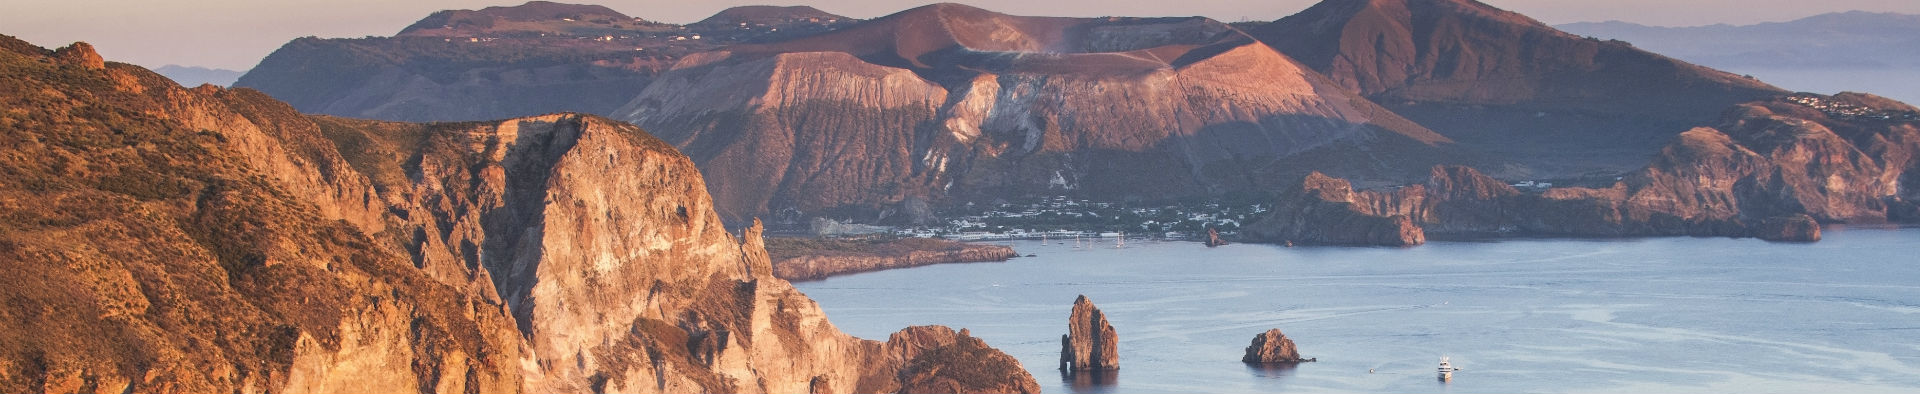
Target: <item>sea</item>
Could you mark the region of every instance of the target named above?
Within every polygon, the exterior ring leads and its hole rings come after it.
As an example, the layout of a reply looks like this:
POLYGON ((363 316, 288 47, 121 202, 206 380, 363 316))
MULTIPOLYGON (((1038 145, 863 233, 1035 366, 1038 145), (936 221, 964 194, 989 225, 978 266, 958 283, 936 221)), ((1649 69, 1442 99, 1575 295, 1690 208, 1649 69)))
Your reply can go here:
POLYGON ((1020 360, 1047 393, 1455 392, 1460 393, 1548 393, 1571 392, 1920 393, 1920 228, 1828 227, 1823 242, 1804 244, 1728 238, 1516 239, 1480 242, 1435 242, 1413 248, 1288 246, 1237 243, 1212 249, 1192 241, 1107 240, 1082 248, 1067 242, 1016 241, 1011 244, 1026 257, 999 263, 947 264, 842 276, 795 284, 819 303, 836 326, 855 336, 881 340, 908 324, 960 327, 1020 360), (1114 373, 1065 375, 1056 369, 1072 301, 1085 294, 1103 310, 1119 334, 1120 369, 1114 373), (1273 327, 1282 330, 1312 362, 1293 365, 1249 365, 1239 361, 1253 337, 1273 327), (1436 369, 1443 356, 1462 369, 1449 381, 1437 380, 1436 369))

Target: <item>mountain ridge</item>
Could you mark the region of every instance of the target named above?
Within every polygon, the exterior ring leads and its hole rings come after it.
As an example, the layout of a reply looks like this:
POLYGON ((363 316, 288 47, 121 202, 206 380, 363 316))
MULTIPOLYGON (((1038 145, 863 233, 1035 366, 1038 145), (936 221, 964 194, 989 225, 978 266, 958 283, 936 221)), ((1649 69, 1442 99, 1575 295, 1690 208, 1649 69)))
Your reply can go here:
POLYGON ((967 334, 942 327, 909 327, 883 342, 855 338, 836 330, 812 301, 773 274, 757 225, 734 235, 719 224, 697 170, 685 156, 635 126, 590 115, 555 114, 491 121, 421 124, 310 116, 256 91, 205 86, 187 89, 143 68, 103 60, 84 43, 51 51, 0 35, 0 101, 20 110, 0 114, 8 142, 0 151, 0 270, 12 288, 0 310, 0 390, 15 392, 515 392, 917 391, 922 383, 962 391, 1036 392, 1034 380, 1011 358, 967 334))
MULTIPOLYGON (((783 42, 741 45, 684 59, 615 114, 653 130, 691 154, 715 180, 712 185, 731 221, 765 212, 874 214, 910 200, 940 201, 1051 190, 1149 198, 1203 195, 1248 188, 1292 167, 1279 164, 1317 150, 1374 149, 1407 153, 1400 161, 1434 160, 1449 154, 1445 138, 1347 92, 1225 24, 1201 18, 1069 18, 1012 16, 956 4, 935 4, 911 9, 830 33, 783 42)), ((1400 177, 1394 164, 1328 168, 1361 177, 1400 177)), ((1329 164, 1358 161, 1328 152, 1329 164)))
POLYGON ((1327 0, 1296 14, 1255 28, 1251 34, 1357 92, 1465 144, 1517 162, 1500 172, 1513 177, 1550 177, 1630 170, 1674 133, 1708 122, 1727 106, 1786 93, 1766 84, 1635 49, 1623 43, 1589 40, 1565 33, 1532 19, 1471 0, 1327 0))

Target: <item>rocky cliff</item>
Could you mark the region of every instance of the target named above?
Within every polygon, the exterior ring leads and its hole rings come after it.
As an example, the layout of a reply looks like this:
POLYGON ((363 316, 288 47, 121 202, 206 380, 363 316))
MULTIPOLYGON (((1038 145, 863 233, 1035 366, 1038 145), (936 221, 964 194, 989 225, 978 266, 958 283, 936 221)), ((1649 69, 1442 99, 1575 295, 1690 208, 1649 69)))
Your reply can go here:
MULTIPOLYGON (((0 266, 11 289, 0 318, 0 381, 5 391, 580 392, 890 392, 941 376, 948 362, 985 374, 1021 370, 1009 358, 972 340, 878 342, 853 338, 832 327, 813 302, 774 276, 756 226, 737 238, 721 228, 697 171, 686 157, 631 125, 585 115, 560 114, 486 122, 423 125, 307 116, 251 90, 185 89, 139 67, 102 62, 83 44, 53 52, 0 37, 0 97, 16 110, 4 114, 6 175, 0 186, 0 266)), ((1013 390, 1032 378, 1022 373, 959 381, 960 391, 1013 390)))
POLYGON ((1276 328, 1257 335, 1252 339, 1251 343, 1246 349, 1242 361, 1246 363, 1295 363, 1307 360, 1300 357, 1293 341, 1285 336, 1280 330, 1276 328))
POLYGON ((1080 371, 1118 370, 1117 334, 1102 312, 1085 296, 1081 295, 1075 301, 1069 318, 1068 333, 1062 336, 1062 348, 1060 368, 1063 372, 1070 374, 1080 371))
POLYGON ((1818 241, 1820 223, 1878 223, 1914 220, 1916 195, 1911 186, 1920 146, 1920 114, 1911 106, 1868 95, 1847 93, 1834 96, 1799 94, 1743 104, 1727 112, 1717 128, 1696 128, 1680 134, 1648 165, 1605 187, 1566 187, 1526 193, 1466 167, 1435 167, 1426 183, 1389 190, 1352 191, 1342 180, 1311 174, 1296 187, 1285 190, 1273 213, 1247 229, 1255 238, 1273 242, 1293 241, 1398 245, 1418 243, 1413 237, 1381 237, 1394 231, 1455 235, 1503 235, 1613 236, 1678 235, 1756 237, 1774 240, 1818 241))
POLYGON ((1470 147, 1513 162, 1498 168, 1501 174, 1539 178, 1580 175, 1591 171, 1624 172, 1637 167, 1677 131, 1710 124, 1725 107, 1785 93, 1764 83, 1640 50, 1625 42, 1599 40, 1567 34, 1525 16, 1471 0, 1325 0, 1304 11, 1250 30, 1255 37, 1331 78, 1335 82, 1470 147))
POLYGON ((0 35, 0 99, 9 110, 0 115, 0 129, 5 130, 0 156, 0 279, 8 287, 0 318, 0 392, 497 392, 522 390, 523 370, 513 367, 527 352, 497 299, 433 279, 411 265, 404 250, 371 229, 382 226, 379 213, 359 201, 373 197, 365 182, 335 177, 351 171, 326 146, 311 127, 282 127, 303 117, 284 118, 267 103, 213 89, 185 90, 161 76, 127 64, 104 62, 85 43, 49 51, 0 35))
POLYGON ((774 276, 791 281, 819 280, 832 276, 891 269, 950 263, 995 262, 1005 261, 1019 256, 1010 246, 965 243, 938 239, 916 238, 891 240, 776 239, 769 247, 773 257, 772 268, 774 276))
POLYGON ((709 177, 723 214, 730 222, 770 212, 837 213, 863 218, 913 199, 931 200, 1042 193, 1085 193, 1113 199, 1185 197, 1253 188, 1315 168, 1345 176, 1400 179, 1448 156, 1448 140, 1366 101, 1223 23, 1199 18, 1052 18, 1011 16, 956 4, 937 4, 908 10, 827 34, 771 44, 742 45, 684 58, 614 115, 649 128, 691 155, 709 177))

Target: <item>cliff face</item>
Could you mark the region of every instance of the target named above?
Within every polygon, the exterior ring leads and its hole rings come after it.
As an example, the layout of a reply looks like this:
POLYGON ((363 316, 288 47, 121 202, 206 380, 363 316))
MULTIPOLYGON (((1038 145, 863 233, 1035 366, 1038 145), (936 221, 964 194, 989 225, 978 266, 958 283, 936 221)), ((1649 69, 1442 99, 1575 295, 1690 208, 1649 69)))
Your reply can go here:
POLYGON ((381 226, 379 210, 365 210, 366 183, 333 178, 350 171, 331 150, 308 151, 326 145, 312 127, 281 127, 282 122, 300 122, 246 96, 181 88, 161 76, 130 65, 103 62, 83 43, 53 53, 0 35, 0 101, 13 110, 0 115, 5 137, 0 193, 0 277, 8 288, 0 317, 0 390, 15 392, 150 392, 309 391, 321 392, 520 391, 521 370, 509 367, 524 354, 510 320, 490 298, 430 278, 410 265, 403 250, 368 230, 381 226))
POLYGON ((1568 176, 1596 170, 1627 171, 1644 163, 1645 155, 1672 137, 1672 131, 1710 124, 1723 108, 1785 92, 1760 82, 1639 50, 1624 42, 1595 40, 1564 33, 1530 18, 1471 0, 1326 0, 1302 12, 1253 29, 1252 34, 1338 83, 1471 147, 1515 161, 1506 171, 1518 176, 1568 176))
POLYGON ((1881 98, 1856 94, 1822 96, 1801 94, 1737 106, 1720 122, 1720 128, 1696 128, 1680 134, 1649 164, 1606 188, 1559 187, 1536 194, 1522 192, 1466 167, 1435 167, 1427 183, 1390 191, 1350 191, 1337 179, 1310 175, 1299 188, 1288 189, 1272 215, 1254 224, 1248 232, 1261 240, 1404 245, 1410 242, 1369 238, 1379 227, 1354 226, 1349 223, 1381 223, 1405 218, 1427 233, 1461 235, 1512 234, 1587 236, 1685 235, 1708 236, 1752 236, 1775 240, 1818 241, 1818 223, 1873 223, 1914 220, 1914 192, 1904 181, 1914 178, 1915 152, 1920 152, 1920 110, 1881 98))
POLYGON ((831 276, 890 269, 949 263, 994 262, 1004 261, 1019 255, 1010 246, 965 243, 938 239, 906 238, 889 241, 870 241, 815 239, 783 239, 775 243, 777 250, 773 252, 772 272, 774 276, 791 281, 819 280, 831 276))
POLYGON ((634 121, 688 152, 709 176, 723 215, 730 221, 765 213, 792 210, 804 213, 880 211, 907 200, 1074 191, 1117 197, 1180 197, 1251 188, 1311 168, 1370 179, 1403 177, 1445 156, 1447 140, 1350 93, 1224 24, 1199 18, 1101 19, 1017 17, 954 4, 938 4, 910 10, 831 33, 773 44, 741 45, 684 59, 615 114, 617 118, 634 121))
MULTIPOLYGON (((908 376, 873 371, 921 362, 966 362, 977 370, 1020 370, 988 348, 934 361, 896 356, 917 343, 889 344, 852 338, 832 327, 811 300, 773 276, 756 227, 738 240, 723 230, 690 160, 633 126, 585 115, 551 115, 490 122, 423 125, 306 116, 253 91, 183 88, 137 67, 59 55, 5 37, 0 62, 9 107, 33 109, 6 114, 9 148, 0 250, 13 289, 4 308, 6 345, 0 347, 5 391, 99 391, 490 392, 710 392, 895 391, 908 376)), ((1002 386, 966 386, 968 392, 1002 386)))
POLYGON ((1068 373, 1079 371, 1101 371, 1118 369, 1117 334, 1102 312, 1083 294, 1076 299, 1069 318, 1068 333, 1062 336, 1062 351, 1060 369, 1068 373))
POLYGON ((1270 329, 1270 330, 1255 336, 1247 348, 1242 360, 1246 363, 1292 363, 1304 361, 1300 356, 1293 341, 1285 336, 1279 329, 1270 329))

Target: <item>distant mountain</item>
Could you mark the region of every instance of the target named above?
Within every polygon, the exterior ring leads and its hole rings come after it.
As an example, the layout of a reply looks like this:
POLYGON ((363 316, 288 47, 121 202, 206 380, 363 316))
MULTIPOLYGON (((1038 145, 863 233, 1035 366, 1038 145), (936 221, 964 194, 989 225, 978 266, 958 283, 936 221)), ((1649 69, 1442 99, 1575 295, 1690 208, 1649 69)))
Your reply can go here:
POLYGON ((517 6, 437 12, 403 29, 397 36, 344 39, 299 38, 281 47, 236 82, 235 86, 259 89, 308 113, 404 121, 446 121, 492 119, 567 111, 608 114, 646 86, 653 77, 689 54, 708 51, 733 43, 769 41, 815 34, 850 25, 856 21, 804 7, 744 7, 723 11, 712 19, 746 18, 777 23, 682 25, 653 22, 621 14, 605 7, 536 1, 517 6))
POLYGON ((1778 68, 1920 68, 1920 15, 1854 11, 1819 15, 1791 21, 1734 26, 1725 24, 1691 27, 1653 27, 1618 21, 1573 23, 1557 26, 1571 33, 1607 39, 1625 40, 1638 47, 1698 63, 1727 68, 1761 67, 1778 68))
POLYGON ((826 34, 768 44, 740 45, 684 58, 613 115, 636 123, 689 153, 707 176, 722 215, 736 221, 783 211, 873 219, 908 211, 915 201, 988 201, 997 196, 1070 193, 1108 200, 1181 198, 1270 188, 1277 181, 1317 169, 1375 181, 1407 179, 1425 174, 1426 167, 1449 158, 1451 142, 1350 92, 1235 29, 1206 18, 1063 18, 1012 16, 958 4, 934 4, 905 11, 826 34))
POLYGON ((462 36, 512 31, 561 33, 571 30, 566 28, 615 28, 632 23, 648 23, 643 20, 632 18, 603 6, 566 4, 543 1, 532 1, 518 6, 501 6, 489 7, 478 10, 447 10, 436 12, 402 30, 399 35, 462 36))
POLYGON ((1502 177, 1559 177, 1593 172, 1612 173, 1633 169, 1675 134, 1710 122, 1731 105, 1785 93, 1765 83, 1668 58, 1621 43, 1584 38, 1561 32, 1528 17, 1470 0, 1326 0, 1302 12, 1255 28, 1252 33, 1273 47, 1296 58, 1340 84, 1472 148, 1515 161, 1490 171, 1502 177))
POLYGON ((212 84, 218 86, 231 86, 244 72, 239 71, 191 66, 185 66, 168 64, 155 69, 153 71, 173 80, 183 86, 192 87, 204 84, 212 84))
POLYGON ((703 26, 711 25, 752 26, 756 25, 767 26, 775 26, 799 23, 833 23, 839 20, 852 20, 850 18, 825 12, 809 6, 740 6, 727 9, 693 24, 703 26))

